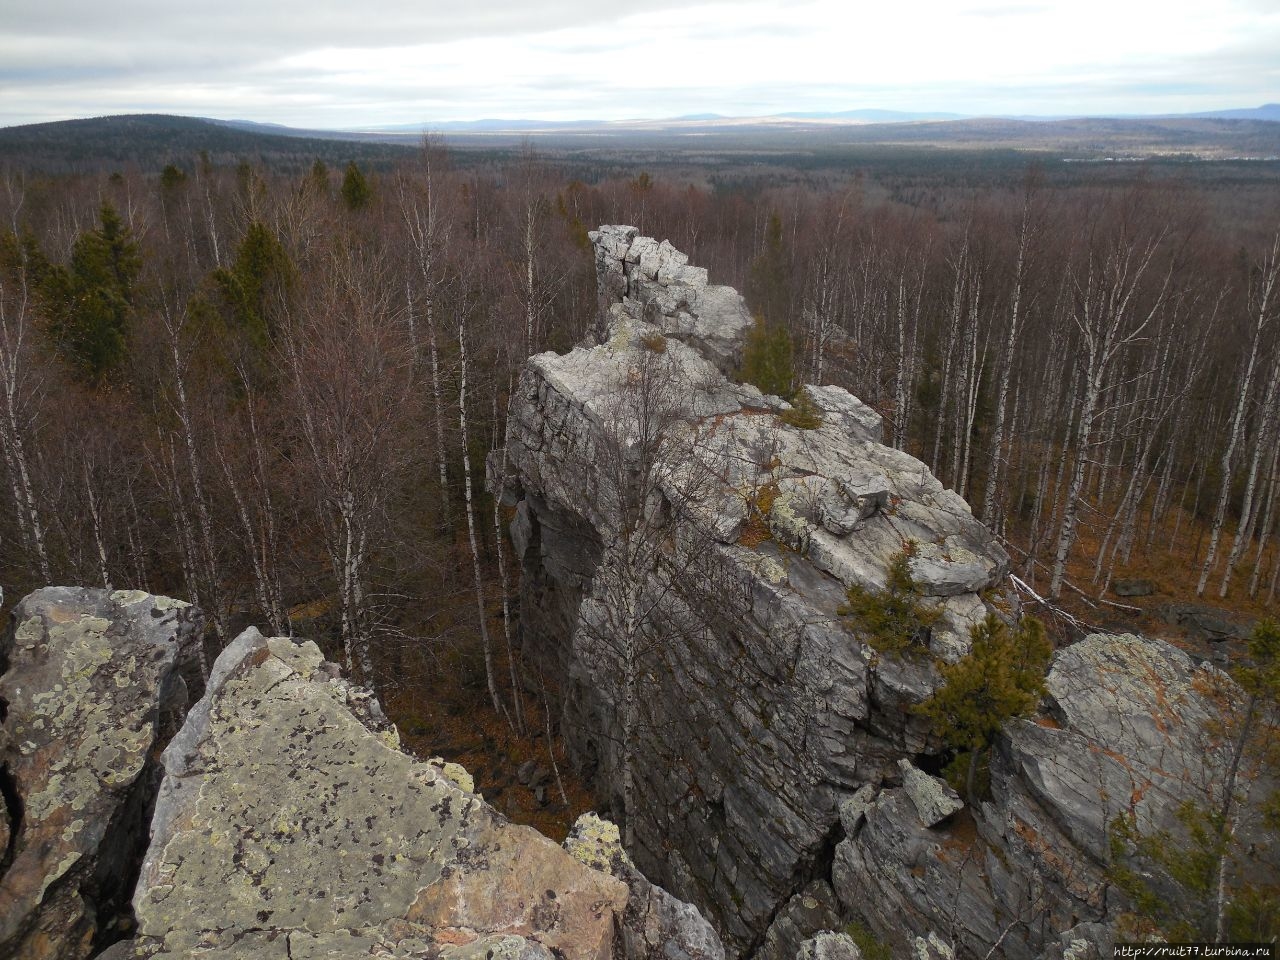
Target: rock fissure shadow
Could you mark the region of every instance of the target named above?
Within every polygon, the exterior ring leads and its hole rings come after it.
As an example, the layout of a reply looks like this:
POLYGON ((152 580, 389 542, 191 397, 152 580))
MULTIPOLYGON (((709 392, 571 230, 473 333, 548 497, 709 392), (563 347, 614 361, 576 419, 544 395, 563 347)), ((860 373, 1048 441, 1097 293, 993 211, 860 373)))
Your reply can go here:
POLYGON ((832 871, 837 845, 846 838, 842 823, 838 817, 819 844, 812 856, 801 859, 794 874, 787 894, 779 899, 760 931, 744 949, 740 955, 741 960, 752 960, 764 944, 769 931, 792 899, 817 880, 828 884, 832 883, 832 871))
POLYGON ((958 753, 954 750, 947 749, 934 753, 920 753, 913 756, 912 761, 913 765, 924 772, 935 777, 944 778, 944 771, 955 759, 958 753))
MULTIPOLYGON (((0 877, 4 876, 14 860, 25 814, 25 807, 14 776, 7 764, 0 767, 0 793, 9 822, 8 840, 0 860, 0 877)), ((0 698, 0 723, 8 705, 0 698)))
POLYGON ((163 768, 156 758, 157 754, 148 760, 109 823, 100 847, 95 871, 90 881, 81 888, 81 895, 94 910, 96 921, 91 957, 115 943, 133 936, 137 927, 132 902, 150 840, 150 826, 163 775, 163 768))

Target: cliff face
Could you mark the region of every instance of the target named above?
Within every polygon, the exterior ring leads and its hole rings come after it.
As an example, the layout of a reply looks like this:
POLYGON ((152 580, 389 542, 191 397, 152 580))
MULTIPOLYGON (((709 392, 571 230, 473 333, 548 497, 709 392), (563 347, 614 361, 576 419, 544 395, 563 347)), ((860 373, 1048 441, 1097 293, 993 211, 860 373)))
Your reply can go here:
POLYGON ((674 893, 703 907, 732 952, 790 957, 799 938, 843 916, 859 916, 900 952, 949 944, 965 953, 1034 958, 1078 939, 1104 948, 1117 903, 1107 901, 1105 826, 1130 803, 1145 826, 1169 823, 1179 799, 1214 777, 1218 756, 1193 746, 1205 738, 1208 708, 1196 692, 1208 675, 1173 648, 1132 638, 1094 638, 1058 655, 1047 715, 1012 725, 992 761, 992 800, 970 810, 930 774, 945 758, 913 708, 940 682, 935 663, 964 655, 970 630, 996 603, 1009 561, 959 496, 943 488, 919 460, 882 444, 879 416, 839 387, 804 387, 822 422, 811 430, 787 424, 787 404, 724 376, 737 363, 750 319, 737 293, 714 285, 681 254, 625 226, 593 232, 603 311, 595 345, 530 358, 513 405, 505 451, 490 480, 515 510, 512 534, 521 561, 523 649, 561 677, 565 725, 578 761, 614 812, 628 814, 637 866, 674 893), (911 573, 938 616, 925 657, 877 655, 855 624, 836 614, 850 585, 883 588, 891 559, 911 541, 911 573), (627 805, 626 768, 636 781, 627 805))
POLYGON ((910 540, 917 544, 911 572, 940 616, 930 642, 937 657, 954 659, 966 650, 968 630, 989 610, 981 592, 1001 582, 1008 560, 965 505, 912 456, 882 445, 879 416, 839 387, 806 388, 823 419, 817 429, 799 429, 778 419, 788 405, 726 378, 751 323, 739 296, 728 288, 712 287, 677 254, 628 228, 605 227, 593 235, 602 290, 611 301, 603 344, 531 358, 521 383, 506 442, 506 499, 517 509, 513 531, 523 567, 525 641, 567 679, 565 709, 576 752, 618 811, 622 697, 609 644, 601 641, 602 608, 617 599, 619 570, 644 576, 650 642, 641 671, 636 744, 637 796, 633 818, 636 863, 679 895, 705 906, 728 943, 741 951, 760 941, 779 906, 815 877, 825 877, 842 831, 837 806, 861 786, 897 776, 896 760, 930 751, 926 730, 906 708, 928 694, 938 677, 929 662, 877 657, 835 613, 849 584, 883 588, 890 559, 910 540), (666 516, 669 543, 642 572, 620 555, 630 535, 618 508, 640 494, 646 518, 666 516), (652 452, 645 444, 680 461, 648 473, 649 489, 627 490, 652 452), (638 404, 667 424, 665 446, 657 445, 629 411, 638 404))

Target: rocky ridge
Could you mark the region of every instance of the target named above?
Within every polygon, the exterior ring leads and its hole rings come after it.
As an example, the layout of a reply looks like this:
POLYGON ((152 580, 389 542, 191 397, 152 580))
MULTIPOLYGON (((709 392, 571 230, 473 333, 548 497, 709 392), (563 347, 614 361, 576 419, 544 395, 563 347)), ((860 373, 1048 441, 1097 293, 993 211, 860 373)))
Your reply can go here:
MULTIPOLYGON (((4 757, 14 854, 0 864, 4 955, 26 958, 276 957, 309 958, 459 958, 724 960, 716 934, 695 909, 650 883, 623 858, 606 865, 572 854, 529 828, 510 824, 477 795, 465 771, 453 764, 420 761, 400 751, 398 735, 369 691, 345 681, 314 644, 248 630, 223 650, 189 712, 179 668, 194 658, 199 615, 185 604, 140 593, 56 589, 40 591, 18 605, 8 647, 9 669, 0 685, 6 704, 4 757)), ((576 838, 606 836, 611 825, 594 818, 580 825, 576 838)))
MULTIPOLYGON (((683 255, 629 227, 607 226, 592 233, 602 304, 596 342, 530 359, 513 404, 502 466, 490 481, 516 513, 511 532, 522 566, 523 649, 563 678, 564 723, 578 763, 609 808, 619 813, 625 695, 622 662, 601 626, 621 622, 617 604, 645 597, 648 637, 634 729, 634 860, 644 872, 709 915, 733 955, 784 955, 804 935, 805 898, 832 888, 842 916, 860 918, 899 955, 985 955, 992 949, 1017 960, 1105 945, 1119 903, 1107 899, 1105 832, 1123 797, 1145 826, 1169 823, 1177 803, 1213 781, 1217 754, 1203 748, 1211 725, 1200 689, 1216 674, 1162 643, 1098 636, 1057 654, 1043 715, 1013 725, 997 743, 990 800, 971 809, 933 775, 948 757, 913 710, 940 682, 935 664, 964 656, 969 629, 993 609, 1017 609, 1012 597, 999 600, 1009 560, 958 495, 943 488, 919 460, 883 444, 879 415, 838 386, 803 387, 822 421, 810 430, 784 423, 789 404, 724 376, 738 361, 750 317, 736 292, 712 285, 683 255), (911 542, 911 573, 937 616, 926 657, 884 657, 838 611, 848 587, 883 588, 890 561, 911 542), (663 531, 659 548, 637 552, 630 538, 644 527, 663 531), (1184 765, 1152 762, 1150 756, 1186 758, 1184 765), (630 576, 642 585, 629 593, 617 581, 630 576)), ((830 912, 814 907, 812 923, 830 926, 830 912)))
POLYGON ((654 633, 681 639, 664 646, 641 698, 643 730, 640 765, 647 770, 638 804, 636 864, 678 895, 703 905, 735 951, 761 943, 772 915, 830 860, 841 832, 837 803, 863 785, 897 775, 897 760, 930 750, 927 730, 905 708, 930 693, 938 678, 929 662, 882 660, 836 615, 848 585, 883 588, 890 559, 913 541, 912 573, 939 617, 930 642, 939 658, 956 658, 967 649, 968 631, 990 609, 982 592, 1001 583, 1008 560, 960 497, 944 489, 917 459, 882 444, 880 416, 839 387, 805 388, 823 418, 818 428, 805 431, 779 422, 789 404, 723 376, 751 320, 739 298, 719 288, 704 311, 702 272, 691 278, 681 255, 665 285, 660 245, 620 226, 593 233, 602 292, 609 298, 604 342, 531 358, 520 385, 507 436, 505 500, 517 510, 512 534, 522 562, 525 640, 569 679, 564 706, 578 757, 600 784, 616 783, 619 691, 611 689, 609 664, 584 619, 612 593, 597 572, 616 568, 618 477, 599 454, 622 429, 617 400, 657 367, 680 461, 644 494, 675 518, 673 576, 655 569, 654 633))

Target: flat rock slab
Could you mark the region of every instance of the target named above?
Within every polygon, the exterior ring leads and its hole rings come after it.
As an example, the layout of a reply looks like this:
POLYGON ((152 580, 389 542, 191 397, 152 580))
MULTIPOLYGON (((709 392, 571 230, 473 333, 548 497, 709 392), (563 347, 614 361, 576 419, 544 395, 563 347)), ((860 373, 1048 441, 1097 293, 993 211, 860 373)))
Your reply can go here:
POLYGON ((13 817, 13 859, 0 880, 0 955, 35 959, 87 957, 97 929, 96 912, 126 892, 112 887, 129 868, 127 844, 121 842, 126 823, 143 817, 147 790, 140 786, 165 713, 185 709, 185 686, 176 672, 181 653, 198 637, 199 615, 183 602, 136 592, 47 587, 23 599, 13 611, 13 630, 2 643, 10 668, 0 680, 0 696, 8 705, 0 743, 0 759, 21 802, 21 817, 13 817))
POLYGON ((531 828, 512 825, 476 796, 463 790, 439 768, 402 754, 394 728, 381 721, 366 692, 341 679, 313 643, 265 637, 250 629, 225 650, 214 667, 208 690, 164 755, 165 775, 153 822, 152 839, 134 900, 139 936, 125 957, 448 957, 608 959, 614 946, 616 920, 627 904, 627 885, 578 862, 531 828))

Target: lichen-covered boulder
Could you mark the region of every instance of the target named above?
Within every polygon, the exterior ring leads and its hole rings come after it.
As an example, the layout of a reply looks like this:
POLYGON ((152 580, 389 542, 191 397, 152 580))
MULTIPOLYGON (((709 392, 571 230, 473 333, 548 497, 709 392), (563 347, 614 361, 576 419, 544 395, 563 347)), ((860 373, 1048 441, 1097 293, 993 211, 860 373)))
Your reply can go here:
POLYGON ((814 880, 783 905, 771 923, 760 946, 753 954, 753 960, 792 960, 799 957, 816 960, 860 960, 860 954, 850 958, 845 950, 849 945, 858 950, 850 939, 847 945, 843 940, 831 941, 830 937, 845 937, 829 932, 841 925, 840 908, 833 890, 825 880, 814 880))
POLYGON ((822 931, 802 943, 795 954, 795 960, 863 960, 863 953, 850 935, 844 933, 829 931, 822 931))
POLYGON ((233 641, 216 662, 206 693, 164 754, 165 774, 152 827, 152 840, 134 899, 139 931, 125 956, 191 957, 289 956, 295 958, 414 957, 608 960, 614 952, 615 924, 627 906, 628 887, 613 877, 585 866, 530 828, 512 825, 440 767, 401 753, 396 732, 372 706, 366 691, 345 681, 312 643, 264 637, 252 629, 233 641))
POLYGON ((46 587, 18 603, 0 649, 7 670, 0 680, 0 697, 6 705, 0 747, 13 858, 0 878, 0 955, 40 960, 87 957, 95 944, 119 934, 100 925, 115 922, 119 908, 127 908, 131 880, 146 840, 146 822, 158 772, 151 753, 180 722, 188 691, 179 668, 193 666, 201 628, 199 614, 183 602, 137 592, 46 587))
POLYGON ((962 808, 964 804, 957 793, 943 780, 921 771, 906 759, 901 759, 898 764, 904 788, 922 824, 927 827, 933 827, 962 808))

